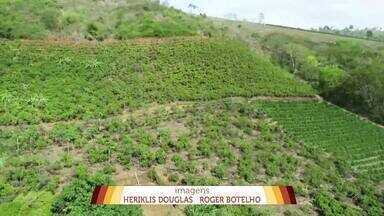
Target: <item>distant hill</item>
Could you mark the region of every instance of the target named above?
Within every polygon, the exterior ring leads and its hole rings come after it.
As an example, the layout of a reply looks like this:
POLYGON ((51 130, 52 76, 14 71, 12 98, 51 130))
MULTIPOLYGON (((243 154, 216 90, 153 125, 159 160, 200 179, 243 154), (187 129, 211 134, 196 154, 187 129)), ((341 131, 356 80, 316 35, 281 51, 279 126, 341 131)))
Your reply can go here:
POLYGON ((229 30, 229 32, 236 33, 237 36, 244 38, 249 37, 252 33, 256 33, 261 36, 265 36, 269 34, 275 33, 288 35, 294 37, 298 37, 305 38, 314 42, 334 42, 338 40, 349 39, 356 41, 362 42, 368 45, 375 46, 379 46, 384 47, 384 42, 367 38, 355 37, 347 35, 335 34, 331 32, 322 32, 320 31, 303 29, 277 25, 266 24, 262 24, 245 21, 238 21, 209 17, 218 27, 225 28, 229 30))

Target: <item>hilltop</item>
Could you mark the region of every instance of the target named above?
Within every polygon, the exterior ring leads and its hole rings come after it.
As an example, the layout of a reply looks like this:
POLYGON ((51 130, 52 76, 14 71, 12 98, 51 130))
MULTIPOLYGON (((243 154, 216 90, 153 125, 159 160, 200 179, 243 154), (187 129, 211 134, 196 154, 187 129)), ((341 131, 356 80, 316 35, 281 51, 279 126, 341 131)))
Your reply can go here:
POLYGON ((70 38, 78 40, 86 39, 89 40, 103 40, 108 38, 125 39, 140 37, 157 37, 197 35, 211 35, 215 33, 214 27, 202 17, 189 15, 173 8, 169 8, 162 5, 156 1, 148 0, 73 0, 69 1, 63 0, 37 0, 25 1, 3 0, 0 3, 0 38, 17 39, 40 39, 49 37, 54 38, 70 38))

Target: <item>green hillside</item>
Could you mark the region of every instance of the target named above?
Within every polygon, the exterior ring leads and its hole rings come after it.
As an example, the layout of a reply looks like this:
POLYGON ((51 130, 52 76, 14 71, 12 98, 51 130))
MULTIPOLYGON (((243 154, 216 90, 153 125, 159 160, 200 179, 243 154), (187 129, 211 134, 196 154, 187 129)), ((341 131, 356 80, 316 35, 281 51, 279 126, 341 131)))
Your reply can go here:
POLYGON ((267 26, 211 19, 204 15, 194 16, 149 0, 0 0, 0 215, 117 215, 234 215, 341 215, 384 215, 383 152, 384 129, 377 125, 327 102, 320 102, 318 94, 328 100, 380 123, 384 118, 383 46, 376 42, 353 39, 339 41, 342 37, 290 30, 267 26), (283 206, 97 206, 89 204, 95 185, 293 185, 299 205, 283 206))
POLYGON ((197 35, 212 35, 216 32, 212 24, 211 24, 202 17, 188 15, 178 10, 160 5, 158 1, 148 0, 25 0, 2 0, 0 3, 0 38, 17 39, 21 38, 28 39, 55 38, 70 38, 78 40, 85 39, 93 40, 116 39, 125 39, 139 37, 159 37, 174 36, 197 35))
POLYGON ((311 84, 323 98, 350 111, 366 117, 380 124, 384 125, 384 43, 361 39, 352 38, 335 35, 304 31, 298 29, 236 21, 218 20, 213 21, 218 25, 220 29, 225 29, 230 36, 247 42, 252 49, 261 55, 269 56, 273 63, 285 69, 311 84))
POLYGON ((384 177, 384 128, 379 127, 335 106, 332 106, 322 102, 266 102, 261 105, 267 112, 269 116, 280 123, 286 131, 294 135, 297 139, 302 140, 306 143, 326 150, 346 159, 357 172, 365 176, 371 176, 375 179, 382 180, 384 177))
POLYGON ((0 43, 0 63, 1 67, 0 88, 0 113, 4 113, 0 118, 0 124, 13 124, 47 122, 62 120, 85 118, 99 118, 118 113, 125 108, 136 108, 154 102, 162 103, 171 101, 219 99, 225 97, 242 96, 249 97, 261 95, 278 96, 313 96, 314 92, 310 86, 296 79, 290 74, 271 64, 268 60, 254 54, 241 43, 225 39, 198 38, 180 38, 159 40, 155 39, 96 44, 92 43, 70 43, 21 42, 17 41, 0 43))

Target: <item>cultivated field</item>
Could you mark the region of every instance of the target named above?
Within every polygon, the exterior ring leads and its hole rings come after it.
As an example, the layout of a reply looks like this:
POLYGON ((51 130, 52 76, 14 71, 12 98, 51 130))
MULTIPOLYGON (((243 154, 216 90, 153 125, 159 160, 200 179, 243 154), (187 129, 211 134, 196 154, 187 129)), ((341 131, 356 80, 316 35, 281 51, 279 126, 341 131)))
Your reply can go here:
POLYGON ((384 120, 382 75, 384 50, 379 43, 354 39, 340 42, 341 37, 254 24, 210 19, 204 15, 193 16, 150 0, 32 0, 26 1, 0 0, 0 215, 30 215, 34 216, 57 215, 156 215, 224 215, 228 216, 249 215, 376 215, 384 215, 384 157, 384 129, 336 106, 320 101, 318 94, 327 99, 344 99, 351 110, 364 115, 377 122, 384 120), (285 206, 115 206, 90 204, 93 188, 100 185, 292 185, 296 194, 299 205, 285 206))
POLYGON ((338 107, 322 102, 266 102, 261 104, 271 118, 277 121, 291 134, 310 145, 320 147, 339 156, 348 160, 356 171, 364 175, 369 175, 380 180, 384 178, 384 128, 380 127, 338 107))
POLYGON ((341 161, 313 146, 300 143, 285 134, 276 123, 265 115, 259 102, 239 98, 219 100, 212 102, 183 102, 153 106, 106 119, 91 120, 48 124, 44 123, 34 126, 5 127, 1 129, 0 138, 3 164, 0 169, 2 189, 2 200, 6 202, 0 206, 0 210, 7 215, 15 213, 25 215, 46 215, 53 214, 83 215, 118 214, 129 212, 133 215, 148 214, 176 214, 199 215, 207 213, 233 215, 264 214, 268 215, 279 214, 310 215, 315 214, 318 209, 326 214, 335 213, 353 215, 359 215, 367 213, 377 214, 381 211, 375 197, 375 189, 367 182, 345 178, 354 175, 352 171, 340 165, 341 161), (149 207, 109 207, 105 206, 91 207, 89 200, 93 187, 100 184, 141 185, 293 185, 300 204, 298 207, 270 207, 266 208, 252 207, 180 206, 159 208, 155 211, 149 207), (32 206, 28 204, 31 199, 35 200, 32 206), (358 200, 370 200, 369 203, 358 200))
POLYGON ((193 38, 155 39, 105 43, 63 43, 55 42, 49 43, 33 41, 0 42, 0 64, 2 74, 0 78, 0 114, 0 124, 5 125, 28 123, 48 122, 71 119, 105 117, 111 114, 117 114, 125 108, 136 108, 154 102, 162 103, 172 101, 217 99, 225 97, 238 96, 250 97, 259 95, 280 96, 313 96, 315 91, 307 84, 298 80, 292 75, 273 65, 266 59, 258 56, 250 51, 241 43, 231 40, 194 37, 193 38))

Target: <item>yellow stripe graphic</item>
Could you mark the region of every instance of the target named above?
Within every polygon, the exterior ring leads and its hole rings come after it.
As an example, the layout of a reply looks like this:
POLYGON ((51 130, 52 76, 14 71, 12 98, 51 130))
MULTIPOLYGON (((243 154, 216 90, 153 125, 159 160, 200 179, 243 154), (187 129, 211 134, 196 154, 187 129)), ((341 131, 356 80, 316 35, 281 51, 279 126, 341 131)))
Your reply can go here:
POLYGON ((268 204, 277 204, 277 202, 275 194, 273 190, 273 187, 271 186, 264 186, 264 190, 267 197, 267 200, 268 204))
POLYGON ((113 191, 115 187, 113 186, 108 186, 104 201, 104 204, 111 204, 110 202, 111 200, 113 191))
POLYGON ((120 204, 121 202, 121 197, 123 189, 123 187, 121 186, 116 186, 113 192, 111 199, 111 204, 120 204))
POLYGON ((277 201, 277 204, 284 204, 284 200, 282 196, 282 194, 279 187, 277 186, 273 186, 273 190, 277 201))

